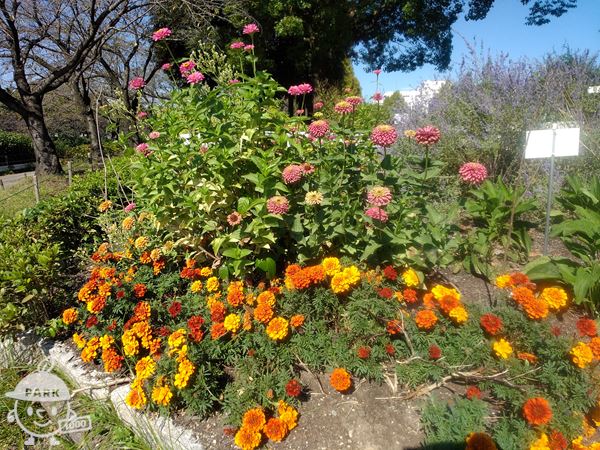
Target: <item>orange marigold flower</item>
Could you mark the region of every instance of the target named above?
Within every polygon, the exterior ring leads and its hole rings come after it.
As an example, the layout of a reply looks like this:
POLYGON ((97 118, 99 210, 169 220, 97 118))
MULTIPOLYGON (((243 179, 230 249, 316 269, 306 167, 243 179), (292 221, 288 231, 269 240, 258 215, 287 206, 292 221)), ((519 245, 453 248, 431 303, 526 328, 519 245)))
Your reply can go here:
POLYGON ((435 298, 433 294, 429 292, 424 294, 423 299, 423 304, 426 309, 434 309, 435 307, 435 298))
POLYGON ((139 301, 134 308, 134 314, 135 320, 139 321, 143 321, 149 319, 151 314, 151 308, 148 302, 143 301, 139 301))
POLYGON ((567 450, 568 446, 568 442, 563 434, 559 431, 554 430, 550 435, 549 446, 551 450, 567 450))
POLYGON ((552 287, 543 289, 539 297, 546 302, 550 309, 554 310, 558 310, 566 306, 568 298, 567 294, 564 289, 555 287, 552 287))
POLYGON ((440 308, 446 315, 450 313, 451 310, 459 306, 460 306, 460 300, 455 297, 456 296, 450 295, 444 295, 439 301, 439 306, 440 308))
POLYGON ((266 418, 264 413, 262 409, 257 407, 249 410, 245 413, 242 419, 242 428, 245 428, 251 431, 258 432, 262 431, 266 423, 266 418))
POLYGON ((243 450, 253 450, 257 448, 260 444, 262 440, 262 435, 258 432, 253 431, 243 427, 236 432, 234 440, 236 445, 243 450))
POLYGON ((244 312, 243 318, 243 322, 242 326, 243 330, 248 331, 252 330, 252 314, 248 310, 244 312))
POLYGON ((512 297, 516 303, 521 304, 532 301, 536 301, 533 291, 527 287, 522 286, 518 286, 512 289, 512 297))
POLYGON ((211 338, 214 340, 218 339, 223 336, 227 333, 227 331, 223 323, 221 322, 216 322, 218 323, 214 323, 211 327, 211 338))
POLYGON ((497 335, 501 332, 503 327, 503 323, 501 319, 497 316, 491 313, 481 315, 480 322, 480 326, 488 335, 493 336, 497 335))
POLYGON ((264 291, 259 294, 256 299, 257 304, 267 304, 271 307, 275 305, 276 299, 274 294, 270 291, 264 291))
POLYGON ((87 303, 87 309, 90 313, 94 314, 98 314, 102 311, 106 304, 106 298, 104 297, 99 296, 95 296, 92 300, 87 303))
POLYGON ((286 437, 288 430, 286 424, 281 420, 277 418, 270 418, 267 423, 264 429, 264 432, 267 438, 275 442, 280 442, 286 437))
POLYGON ((214 322, 223 322, 225 317, 226 310, 225 306, 222 302, 218 301, 216 301, 210 306, 210 310, 211 320, 214 322))
POLYGON ((576 327, 578 331, 580 336, 586 336, 593 337, 597 335, 597 327, 596 323, 593 319, 582 317, 576 323, 576 327))
POLYGON ((493 440, 488 434, 479 432, 477 433, 471 433, 467 436, 466 441, 466 446, 465 450, 497 450, 497 446, 495 444, 493 440))
POLYGON ((136 388, 131 388, 125 399, 125 403, 129 406, 136 409, 142 409, 146 405, 147 401, 146 395, 141 387, 136 388))
POLYGON ((108 373, 114 372, 121 369, 122 362, 124 358, 118 354, 114 348, 110 347, 111 348, 104 349, 102 353, 102 358, 105 371, 108 373))
POLYGON ((133 288, 134 294, 137 298, 143 298, 146 294, 147 290, 146 286, 142 283, 136 283, 133 288))
POLYGON ((77 320, 78 316, 78 311, 74 308, 69 308, 64 311, 63 310, 62 318, 63 322, 67 325, 69 325, 73 323, 77 320))
POLYGON ((515 272, 510 274, 511 282, 513 286, 526 285, 531 283, 531 282, 528 276, 520 272, 515 272))
POLYGON ((589 347, 592 351, 593 355, 595 359, 600 360, 600 337, 593 337, 588 344, 589 347))
POLYGON ((552 418, 552 410, 547 400, 540 397, 528 399, 523 406, 522 410, 525 418, 530 425, 537 426, 547 424, 552 418))
POLYGON ((290 325, 295 328, 297 328, 301 327, 304 323, 305 319, 304 315, 299 314, 297 315, 293 315, 290 319, 290 325))
POLYGON ((269 322, 266 329, 266 334, 272 339, 276 341, 280 341, 285 339, 288 335, 289 328, 288 327, 288 322, 285 318, 281 317, 276 317, 269 322))
POLYGON ((98 207, 98 209, 100 212, 104 212, 108 210, 112 205, 113 204, 112 201, 108 200, 103 200, 98 207))
POLYGON ((533 354, 525 352, 517 352, 517 358, 521 360, 529 362, 531 364, 535 364, 537 361, 537 357, 533 354))
POLYGON ((521 305, 529 318, 534 320, 538 320, 547 317, 548 313, 548 305, 543 300, 534 298, 528 301, 524 301, 521 305))
POLYGON ((333 388, 339 392, 343 393, 348 391, 352 384, 351 376, 345 369, 341 368, 335 368, 332 372, 330 378, 330 383, 333 388))
POLYGON ((259 303, 254 310, 254 318, 259 322, 266 324, 271 320, 274 314, 272 307, 267 303, 259 303))
POLYGON ((298 264, 291 264, 286 268, 285 275, 286 277, 290 277, 302 269, 301 268, 298 264))
POLYGON ((417 292, 413 289, 408 288, 403 290, 403 298, 405 302, 410 304, 412 303, 416 303, 418 300, 417 296, 417 292))
POLYGON ((142 253, 142 254, 140 257, 140 262, 143 264, 148 264, 152 262, 152 260, 150 256, 150 252, 146 251, 142 253))
POLYGON ((237 307, 243 303, 245 299, 245 296, 243 290, 243 283, 239 281, 230 283, 228 287, 228 291, 227 298, 228 303, 234 307, 237 307))
POLYGON ((386 331, 391 335, 395 335, 401 333, 402 333, 402 325, 400 321, 398 320, 391 320, 387 322, 386 327, 386 331))
POLYGON ((430 330, 434 327, 438 320, 438 319, 434 312, 430 310, 421 310, 417 312, 415 317, 415 321, 418 328, 422 330, 430 330))

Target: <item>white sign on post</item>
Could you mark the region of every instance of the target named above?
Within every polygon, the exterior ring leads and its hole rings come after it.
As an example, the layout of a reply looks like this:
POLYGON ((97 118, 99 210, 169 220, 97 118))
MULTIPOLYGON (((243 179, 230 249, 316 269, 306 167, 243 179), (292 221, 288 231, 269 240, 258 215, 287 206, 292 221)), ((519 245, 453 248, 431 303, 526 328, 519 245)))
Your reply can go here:
POLYGON ((544 158, 548 158, 553 155, 556 157, 577 156, 579 153, 579 140, 580 128, 555 128, 557 129, 536 130, 528 131, 526 137, 525 159, 544 158))

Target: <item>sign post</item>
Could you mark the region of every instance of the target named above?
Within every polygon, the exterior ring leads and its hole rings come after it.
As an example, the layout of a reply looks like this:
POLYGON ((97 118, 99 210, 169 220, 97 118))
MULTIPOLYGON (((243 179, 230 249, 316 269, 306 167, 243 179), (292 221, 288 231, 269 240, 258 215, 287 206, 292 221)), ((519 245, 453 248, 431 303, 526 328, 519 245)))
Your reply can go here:
POLYGON ((544 235, 543 254, 547 256, 548 250, 548 246, 550 226, 550 215, 552 200, 555 165, 555 157, 564 156, 577 156, 579 152, 579 128, 559 128, 561 123, 553 123, 551 129, 537 130, 528 131, 526 137, 525 159, 544 158, 550 158, 550 172, 549 176, 544 235))

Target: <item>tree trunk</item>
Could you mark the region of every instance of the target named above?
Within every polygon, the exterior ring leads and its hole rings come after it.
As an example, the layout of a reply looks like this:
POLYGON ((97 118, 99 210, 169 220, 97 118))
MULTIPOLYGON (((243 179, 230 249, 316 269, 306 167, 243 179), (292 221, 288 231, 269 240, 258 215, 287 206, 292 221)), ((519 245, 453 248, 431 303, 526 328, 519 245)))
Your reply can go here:
POLYGON ((23 98, 26 110, 24 117, 29 133, 31 137, 36 161, 36 174, 59 174, 63 173, 58 156, 56 148, 45 123, 42 105, 42 98, 38 96, 23 98))
POLYGON ((91 106, 91 101, 85 80, 81 79, 81 84, 79 83, 79 79, 74 79, 71 84, 75 99, 81 112, 85 116, 89 136, 90 138, 90 163, 93 171, 97 167, 102 167, 102 161, 97 124, 94 116, 94 112, 91 106))

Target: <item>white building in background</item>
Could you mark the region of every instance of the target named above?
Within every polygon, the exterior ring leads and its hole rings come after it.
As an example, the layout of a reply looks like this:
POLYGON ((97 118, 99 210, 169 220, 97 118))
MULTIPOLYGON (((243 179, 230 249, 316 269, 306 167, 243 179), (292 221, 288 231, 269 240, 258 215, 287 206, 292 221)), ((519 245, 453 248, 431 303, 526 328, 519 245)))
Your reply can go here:
MULTIPOLYGON (((415 109, 416 107, 427 108, 429 103, 447 82, 446 80, 425 80, 415 90, 403 90, 397 91, 403 98, 409 110, 415 109)), ((404 112, 395 114, 394 117, 396 123, 402 122, 408 114, 408 110, 404 112)), ((396 92, 390 91, 384 94, 385 98, 391 96, 396 92)))

